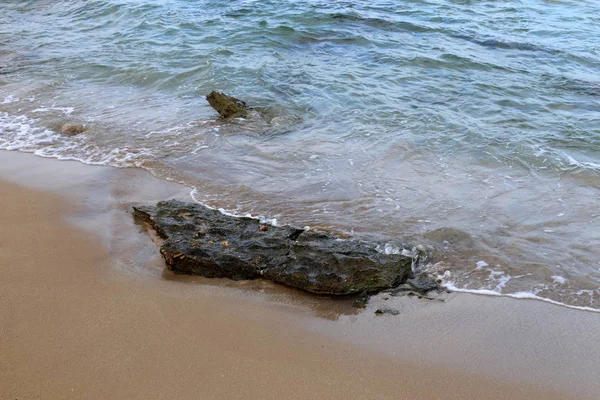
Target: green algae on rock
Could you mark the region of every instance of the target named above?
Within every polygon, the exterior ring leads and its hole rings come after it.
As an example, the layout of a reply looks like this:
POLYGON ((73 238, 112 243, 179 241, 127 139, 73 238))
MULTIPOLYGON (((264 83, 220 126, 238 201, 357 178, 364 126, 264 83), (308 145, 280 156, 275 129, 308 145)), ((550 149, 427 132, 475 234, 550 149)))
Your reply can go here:
POLYGON ((208 102, 222 117, 227 119, 232 118, 246 118, 248 115, 248 111, 251 108, 243 101, 217 91, 212 91, 206 98, 208 102))
POLYGON ((386 254, 377 250, 380 244, 357 239, 342 239, 328 232, 313 231, 287 225, 281 226, 265 225, 255 218, 230 216, 199 204, 170 200, 160 202, 155 206, 134 207, 134 217, 138 220, 147 223, 165 240, 160 249, 169 269, 179 274, 187 274, 226 278, 237 280, 262 278, 317 294, 342 295, 361 293, 373 293, 396 287, 411 277, 413 257, 398 252, 386 254))

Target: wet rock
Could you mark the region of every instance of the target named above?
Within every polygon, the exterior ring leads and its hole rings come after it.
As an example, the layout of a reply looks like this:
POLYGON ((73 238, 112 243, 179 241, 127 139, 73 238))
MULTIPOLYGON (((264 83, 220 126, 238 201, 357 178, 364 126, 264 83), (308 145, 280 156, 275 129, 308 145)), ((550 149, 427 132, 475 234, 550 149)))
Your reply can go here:
POLYGON ((60 132, 65 135, 72 136, 77 135, 86 131, 86 126, 82 124, 66 123, 61 126, 60 132))
POLYGON ((376 315, 382 315, 386 314, 391 315, 398 315, 401 313, 398 310, 389 308, 384 308, 382 309, 377 309, 375 312, 376 315))
POLYGON ((367 292, 363 292, 357 296, 352 304, 353 308, 366 308, 367 305, 369 301, 369 295, 367 292))
POLYGON ((418 292, 425 293, 434 290, 438 289, 438 279, 434 276, 423 272, 418 274, 414 277, 407 280, 407 284, 414 290, 418 292))
POLYGON ((220 92, 216 91, 212 91, 206 98, 209 104, 224 118, 246 118, 250 109, 245 102, 220 92))
POLYGON ((418 298, 430 298, 426 296, 431 293, 440 291, 439 281, 437 277, 422 271, 415 276, 411 277, 405 282, 387 291, 386 292, 393 296, 415 296, 418 298))
POLYGON ((342 239, 328 232, 311 231, 291 226, 267 226, 254 218, 230 216, 198 204, 171 200, 160 202, 155 206, 134 207, 134 217, 151 225, 164 240, 160 250, 169 268, 176 273, 228 278, 236 280, 262 278, 318 294, 342 295, 360 293, 374 293, 397 286, 407 280, 411 271, 412 258, 401 254, 383 254, 375 250, 378 244, 357 239, 342 239))

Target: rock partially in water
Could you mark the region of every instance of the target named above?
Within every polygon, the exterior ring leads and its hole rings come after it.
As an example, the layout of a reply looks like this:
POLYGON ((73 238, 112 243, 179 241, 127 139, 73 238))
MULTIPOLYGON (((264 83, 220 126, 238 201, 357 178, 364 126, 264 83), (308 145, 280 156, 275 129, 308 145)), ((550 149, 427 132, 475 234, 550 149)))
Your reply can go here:
POLYGON ((85 125, 81 124, 70 123, 67 123, 63 124, 60 130, 62 134, 69 136, 72 136, 77 135, 86 131, 86 129, 85 125))
POLYGON ((198 204, 172 200, 160 202, 155 206, 134 207, 134 217, 149 224, 165 240, 160 250, 169 268, 176 273, 226 278, 238 280, 262 277, 269 280, 318 294, 342 295, 360 293, 374 293, 400 285, 408 279, 411 273, 412 258, 402 254, 384 254, 376 250, 378 244, 357 239, 342 239, 330 233, 307 230, 287 225, 281 227, 262 224, 259 220, 247 217, 234 217, 198 204))
POLYGON ((396 287, 386 291, 386 292, 393 296, 417 296, 419 299, 424 297, 430 299, 434 299, 428 295, 442 292, 440 287, 438 278, 435 276, 426 272, 421 272, 411 277, 405 282, 396 287))
POLYGON ((426 293, 439 288, 439 283, 437 277, 436 277, 424 272, 422 272, 407 280, 407 284, 414 290, 422 293, 426 293))
POLYGON ((222 117, 227 119, 232 118, 247 118, 250 107, 243 101, 217 91, 212 91, 206 98, 208 102, 222 117))

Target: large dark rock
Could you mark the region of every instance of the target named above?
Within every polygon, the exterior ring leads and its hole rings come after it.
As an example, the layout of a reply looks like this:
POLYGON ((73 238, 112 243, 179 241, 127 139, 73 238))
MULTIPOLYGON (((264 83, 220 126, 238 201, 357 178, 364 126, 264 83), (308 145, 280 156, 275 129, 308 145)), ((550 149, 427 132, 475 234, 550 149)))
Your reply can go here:
POLYGON ((383 254, 377 250, 377 244, 356 239, 341 239, 329 233, 307 230, 287 225, 279 227, 263 224, 255 218, 230 216, 198 204, 171 200, 160 202, 155 206, 134 207, 134 217, 151 225, 164 240, 160 250, 169 268, 176 273, 228 278, 238 280, 262 277, 280 283, 314 293, 340 295, 359 293, 373 293, 397 286, 406 281, 411 272, 412 257, 401 254, 383 254))
POLYGON ((250 109, 247 104, 243 101, 217 91, 212 91, 206 98, 210 105, 224 118, 246 118, 250 109))

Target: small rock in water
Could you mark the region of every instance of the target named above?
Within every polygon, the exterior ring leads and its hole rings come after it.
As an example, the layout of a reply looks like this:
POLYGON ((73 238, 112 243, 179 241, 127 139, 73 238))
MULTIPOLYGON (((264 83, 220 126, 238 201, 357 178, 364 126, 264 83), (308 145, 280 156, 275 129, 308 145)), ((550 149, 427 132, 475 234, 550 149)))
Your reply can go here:
POLYGON ((250 109, 245 102, 220 92, 216 91, 212 91, 206 98, 209 104, 224 118, 246 118, 250 109))
POLYGON ((86 129, 85 125, 79 124, 65 123, 61 128, 61 133, 65 135, 72 136, 82 133, 83 133, 86 129))
POLYGON ((382 315, 386 314, 393 315, 398 315, 401 313, 398 310, 389 308, 384 308, 382 309, 377 309, 375 312, 376 315, 382 315))

